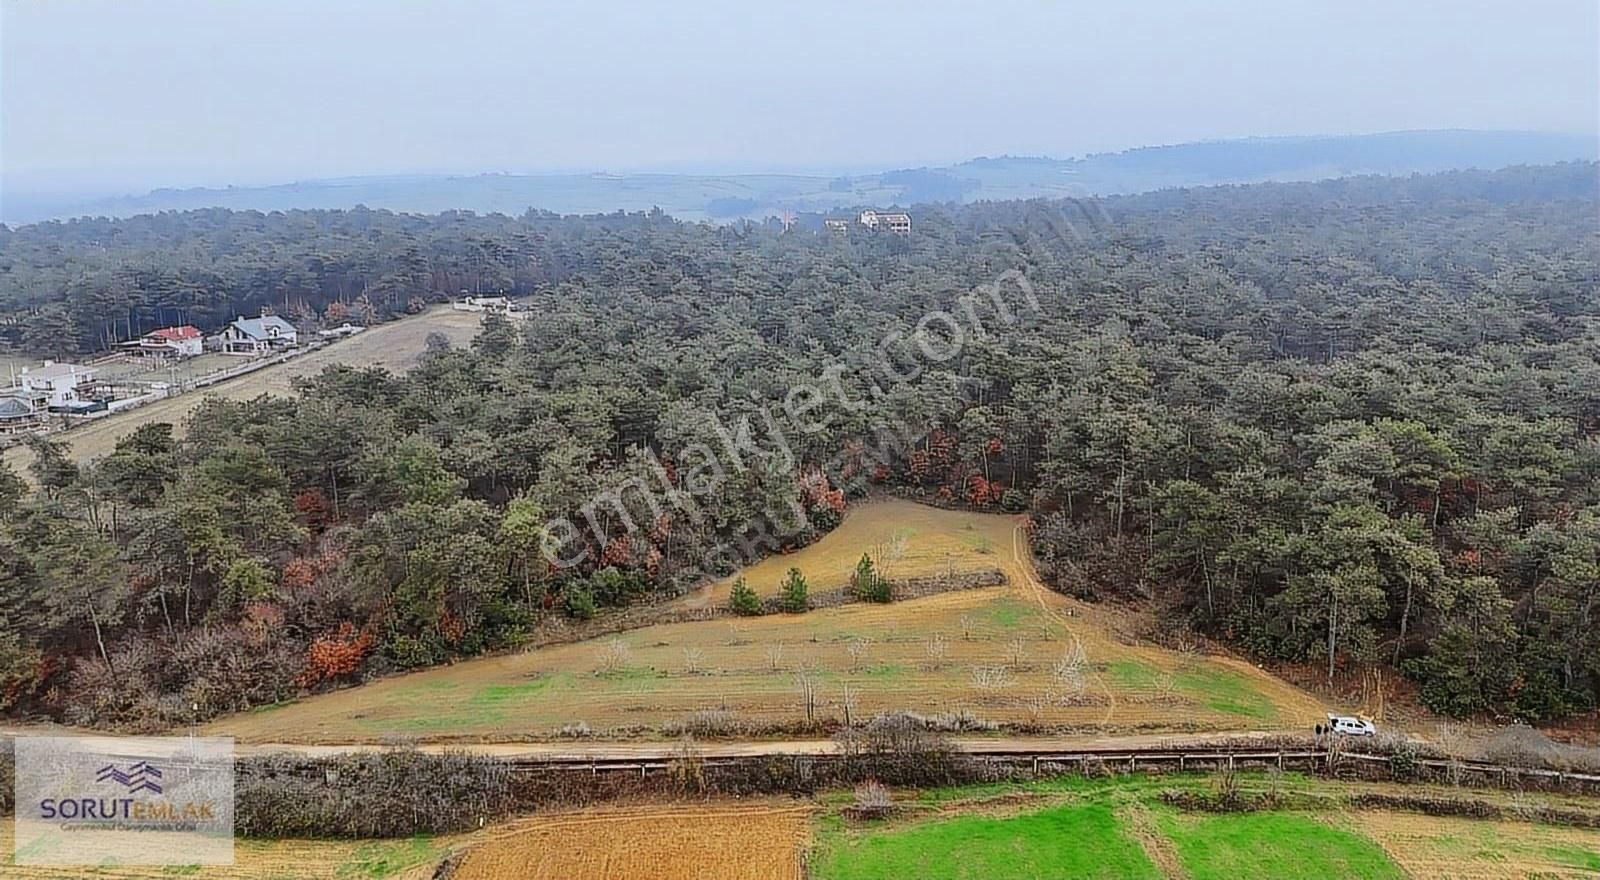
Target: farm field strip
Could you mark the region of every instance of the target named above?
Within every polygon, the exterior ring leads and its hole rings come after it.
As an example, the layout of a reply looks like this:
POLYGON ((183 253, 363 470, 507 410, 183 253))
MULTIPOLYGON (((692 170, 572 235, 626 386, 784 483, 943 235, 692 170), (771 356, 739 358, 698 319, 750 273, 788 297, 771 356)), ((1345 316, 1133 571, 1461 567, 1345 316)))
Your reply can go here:
POLYGON ((1309 726, 1323 711, 1317 700, 1242 662, 1119 643, 1103 613, 1045 589, 1032 574, 1020 528, 1012 517, 939 510, 900 500, 859 504, 840 528, 809 547, 774 560, 773 570, 823 571, 840 560, 859 558, 861 540, 915 523, 902 558, 937 559, 959 571, 1000 567, 1011 580, 1009 586, 952 592, 885 605, 852 604, 800 614, 661 624, 598 639, 466 661, 218 720, 205 729, 249 742, 314 743, 375 742, 392 735, 463 742, 547 738, 564 725, 583 723, 598 736, 661 735, 687 718, 724 735, 791 729, 805 720, 802 680, 814 690, 816 718, 867 717, 877 712, 966 713, 988 721, 1092 731, 1231 731, 1309 726), (1071 673, 1059 667, 1081 645, 1083 662, 1071 673), (942 555, 953 542, 967 545, 970 552, 949 561, 942 555))
POLYGON ((1600 832, 1520 822, 1496 822, 1385 811, 1363 811, 1356 814, 1353 823, 1383 848, 1413 878, 1448 877, 1454 880, 1500 880, 1507 877, 1594 878, 1600 875, 1600 832))
POLYGON ((683 804, 648 808, 599 809, 519 820, 468 846, 451 877, 455 880, 631 880, 646 876, 658 880, 796 880, 803 877, 803 853, 809 833, 810 807, 722 806, 683 804))

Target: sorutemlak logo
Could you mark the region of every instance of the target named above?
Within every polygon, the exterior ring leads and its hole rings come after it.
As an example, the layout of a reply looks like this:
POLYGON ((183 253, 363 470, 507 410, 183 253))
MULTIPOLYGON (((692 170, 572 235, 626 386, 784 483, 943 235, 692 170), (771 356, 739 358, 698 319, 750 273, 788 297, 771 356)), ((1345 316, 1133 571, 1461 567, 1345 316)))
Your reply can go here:
POLYGON ((231 738, 153 737, 20 737, 15 740, 16 865, 228 865, 233 863, 233 742, 231 738))
POLYGON ((125 771, 115 764, 110 764, 100 770, 96 777, 98 782, 112 781, 125 786, 130 793, 148 791, 154 794, 162 794, 162 789, 159 783, 162 775, 159 769, 143 760, 130 765, 125 771))

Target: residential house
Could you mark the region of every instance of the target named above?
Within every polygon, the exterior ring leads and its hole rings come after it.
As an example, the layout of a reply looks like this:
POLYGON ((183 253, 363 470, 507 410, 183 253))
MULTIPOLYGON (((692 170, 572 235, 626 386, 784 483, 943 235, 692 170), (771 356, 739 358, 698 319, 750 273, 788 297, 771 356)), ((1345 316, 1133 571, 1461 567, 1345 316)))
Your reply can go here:
POLYGON ((870 209, 862 211, 858 219, 861 224, 871 229, 884 229, 895 234, 908 235, 911 230, 911 219, 908 213, 900 212, 880 212, 870 209))
POLYGON ((457 311, 478 312, 496 312, 502 314, 509 314, 514 310, 514 306, 508 298, 501 296, 489 297, 465 296, 461 301, 453 303, 452 308, 457 311))
POLYGON ((33 405, 28 394, 18 389, 7 389, 0 392, 0 437, 16 436, 36 431, 45 426, 45 413, 33 405))
POLYGON ((824 219, 824 226, 827 231, 838 234, 846 234, 848 231, 849 221, 845 219, 824 219))
POLYGON ((197 356, 203 352, 203 337, 200 331, 192 326, 185 325, 156 330, 146 334, 137 340, 123 343, 121 347, 134 357, 162 360, 179 359, 197 356))
POLYGON ((45 361, 42 367, 25 370, 18 376, 21 390, 35 409, 63 410, 72 409, 90 398, 88 391, 97 372, 95 368, 45 361))
POLYGON ((298 343, 298 332, 292 324, 277 315, 263 315, 256 318, 240 318, 229 325, 221 335, 221 349, 224 353, 240 355, 262 355, 281 350, 295 347, 298 343))
POLYGON ((319 330, 317 336, 327 339, 341 338, 351 336, 363 332, 366 328, 362 326, 356 325, 347 322, 337 327, 319 330))

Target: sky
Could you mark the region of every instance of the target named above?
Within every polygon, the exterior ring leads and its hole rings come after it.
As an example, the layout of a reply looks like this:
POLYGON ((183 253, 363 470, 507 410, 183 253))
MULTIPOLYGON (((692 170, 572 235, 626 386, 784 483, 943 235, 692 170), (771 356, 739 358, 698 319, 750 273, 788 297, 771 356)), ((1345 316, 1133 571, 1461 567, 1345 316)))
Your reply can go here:
POLYGON ((602 170, 859 171, 957 161, 980 155, 1074 155, 1146 145, 1258 135, 1335 134, 1433 128, 1511 129, 1587 133, 1600 129, 1600 4, 1592 0, 1393 0, 1148 2, 938 2, 698 2, 473 2, 469 0, 0 0, 0 174, 9 186, 26 190, 141 191, 157 186, 246 185, 348 175, 602 170))

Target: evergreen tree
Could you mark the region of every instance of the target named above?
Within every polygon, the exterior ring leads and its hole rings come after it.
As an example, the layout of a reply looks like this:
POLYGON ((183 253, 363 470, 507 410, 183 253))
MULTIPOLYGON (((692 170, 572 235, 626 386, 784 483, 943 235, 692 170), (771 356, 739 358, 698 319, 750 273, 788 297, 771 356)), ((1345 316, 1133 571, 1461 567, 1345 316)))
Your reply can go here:
POLYGON ((808 588, 807 582, 798 568, 790 567, 782 587, 781 598, 783 610, 792 613, 803 613, 809 609, 808 588))
POLYGON ((729 599, 729 607, 736 614, 743 616, 750 616, 759 615, 762 610, 762 604, 759 597, 743 577, 739 577, 733 585, 729 599))
POLYGON ((881 603, 886 603, 892 600, 892 587, 889 581, 878 573, 870 556, 864 553, 857 565, 852 578, 852 586, 855 596, 862 601, 881 603))

